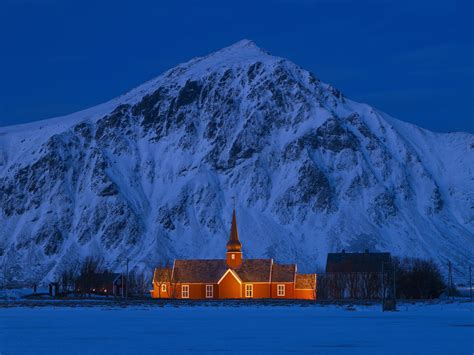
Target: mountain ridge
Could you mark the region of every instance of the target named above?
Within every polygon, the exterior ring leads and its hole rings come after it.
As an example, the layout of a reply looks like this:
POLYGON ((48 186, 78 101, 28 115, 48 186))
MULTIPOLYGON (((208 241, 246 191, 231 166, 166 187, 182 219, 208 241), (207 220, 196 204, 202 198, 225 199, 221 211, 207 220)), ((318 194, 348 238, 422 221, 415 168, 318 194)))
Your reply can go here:
POLYGON ((463 267, 473 255, 474 218, 473 197, 474 136, 467 133, 440 134, 397 120, 365 104, 359 104, 343 96, 341 92, 286 59, 275 57, 260 49, 251 41, 244 40, 211 54, 182 63, 119 97, 98 106, 55 119, 0 129, 0 225, 0 260, 8 266, 10 278, 20 280, 51 280, 69 262, 80 259, 91 253, 103 255, 112 268, 119 268, 125 256, 138 260, 132 267, 148 270, 149 264, 180 257, 214 257, 223 255, 230 218, 230 197, 237 196, 238 217, 244 251, 251 257, 274 257, 282 261, 297 261, 302 270, 322 269, 326 252, 341 250, 388 250, 395 254, 434 258, 440 266, 452 259, 457 276, 465 274, 463 267))

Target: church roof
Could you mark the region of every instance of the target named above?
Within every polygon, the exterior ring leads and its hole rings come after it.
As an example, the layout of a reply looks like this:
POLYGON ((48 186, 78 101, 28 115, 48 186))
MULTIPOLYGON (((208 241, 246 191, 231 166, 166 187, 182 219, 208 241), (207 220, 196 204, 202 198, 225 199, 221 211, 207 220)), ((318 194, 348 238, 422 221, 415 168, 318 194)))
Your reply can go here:
POLYGON ((157 267, 156 269, 155 267, 154 273, 153 282, 171 282, 172 270, 172 268, 170 267, 157 267))
POLYGON ((316 285, 316 274, 297 274, 296 277, 296 281, 295 288, 298 289, 315 289, 316 285))
POLYGON ((196 260, 176 260, 174 265, 173 282, 181 283, 185 282, 190 283, 216 283, 228 268, 225 259, 198 259, 196 260))
MULTIPOLYGON (((228 267, 225 259, 198 259, 196 260, 176 260, 174 265, 173 274, 173 282, 180 283, 217 283, 222 276, 227 271, 228 267)), ((244 259, 240 268, 233 269, 243 282, 269 282, 272 268, 272 259, 244 259)), ((158 275, 155 269, 155 278, 158 275)))
MULTIPOLYGON (((197 259, 193 260, 176 260, 173 269, 169 268, 156 268, 154 274, 154 282, 194 283, 203 283, 216 284, 229 268, 225 259, 197 259)), ((303 289, 314 289, 316 282, 316 274, 296 274, 296 265, 292 264, 284 265, 273 263, 272 259, 243 259, 241 267, 232 270, 238 275, 242 282, 270 282, 270 273, 272 282, 294 282, 296 278, 296 288, 303 289)))
POLYGON ((236 272, 243 282, 269 282, 272 264, 272 259, 244 259, 241 266, 239 268, 233 269, 236 272))
POLYGON ((273 264, 272 273, 272 282, 294 282, 295 278, 296 270, 296 265, 294 264, 283 265, 274 263, 276 264, 273 264))

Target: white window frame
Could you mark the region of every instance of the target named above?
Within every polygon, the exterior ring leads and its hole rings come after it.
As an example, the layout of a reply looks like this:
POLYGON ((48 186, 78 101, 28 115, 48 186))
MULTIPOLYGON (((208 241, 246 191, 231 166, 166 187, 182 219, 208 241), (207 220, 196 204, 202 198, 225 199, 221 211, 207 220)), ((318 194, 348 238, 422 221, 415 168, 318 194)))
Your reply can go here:
POLYGON ((285 285, 283 284, 277 284, 277 296, 281 297, 285 296, 285 285))
POLYGON ((211 298, 215 297, 213 295, 214 286, 212 285, 206 285, 206 298, 211 298))
POLYGON ((246 298, 253 298, 253 284, 246 284, 245 287, 245 294, 246 298))
POLYGON ((232 253, 231 255, 231 259, 234 260, 235 260, 235 254, 232 253))
POLYGON ((161 292, 167 292, 167 285, 165 284, 161 284, 161 292))
POLYGON ((181 298, 186 299, 190 298, 189 297, 189 285, 182 285, 181 294, 181 298))

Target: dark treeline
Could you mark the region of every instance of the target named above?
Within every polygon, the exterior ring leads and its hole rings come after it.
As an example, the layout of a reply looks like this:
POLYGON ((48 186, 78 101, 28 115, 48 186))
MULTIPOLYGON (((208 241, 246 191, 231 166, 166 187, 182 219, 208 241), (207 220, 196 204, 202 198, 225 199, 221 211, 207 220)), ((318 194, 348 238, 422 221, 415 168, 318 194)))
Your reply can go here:
POLYGON ((114 295, 119 296, 126 293, 130 296, 144 296, 148 291, 150 282, 146 276, 133 270, 128 275, 123 275, 119 273, 113 273, 104 266, 103 258, 89 256, 82 261, 64 268, 58 277, 58 282, 60 289, 60 293, 63 297, 69 294, 74 294, 78 296, 89 296, 93 294, 114 295), (125 287, 122 294, 122 279, 125 287), (112 280, 116 279, 115 289, 112 280))
POLYGON ((439 298, 442 293, 447 290, 447 286, 437 265, 431 260, 427 260, 412 258, 393 258, 396 274, 396 289, 397 298, 410 299, 428 299, 439 298))
MULTIPOLYGON (((399 258, 393 257, 391 266, 386 268, 383 275, 379 272, 361 272, 353 273, 349 272, 327 273, 318 274, 317 285, 317 299, 380 299, 385 292, 385 298, 393 297, 393 288, 396 288, 396 297, 400 299, 431 299, 438 298, 444 292, 448 291, 447 286, 438 267, 433 261, 414 258, 399 258), (395 283, 392 281, 395 274, 395 283)), ((59 275, 58 281, 62 295, 74 294, 80 296, 85 296, 93 294, 103 294, 112 295, 112 289, 108 285, 106 290, 104 280, 120 274, 115 274, 107 270, 104 266, 103 260, 99 258, 87 257, 81 262, 64 269, 59 275)), ((128 276, 124 275, 125 291, 130 296, 142 296, 147 294, 152 281, 145 274, 131 271, 128 276)), ((122 292, 120 285, 115 294, 120 296, 122 292)), ((118 280, 121 284, 121 275, 118 280)))

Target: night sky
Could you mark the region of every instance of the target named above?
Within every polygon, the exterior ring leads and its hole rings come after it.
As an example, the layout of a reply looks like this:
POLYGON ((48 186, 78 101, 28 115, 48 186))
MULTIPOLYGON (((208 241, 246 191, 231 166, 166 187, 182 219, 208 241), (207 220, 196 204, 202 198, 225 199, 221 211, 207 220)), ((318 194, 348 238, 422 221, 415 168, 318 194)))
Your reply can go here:
POLYGON ((472 0, 409 1, 401 0, 348 1, 344 0, 214 1, 136 1, 0 0, 0 126, 27 122, 66 114, 98 104, 117 96, 170 68, 193 57, 207 54, 244 38, 250 39, 274 55, 286 57, 342 91, 349 98, 370 104, 398 118, 438 132, 461 131, 474 132, 474 33, 472 0))

